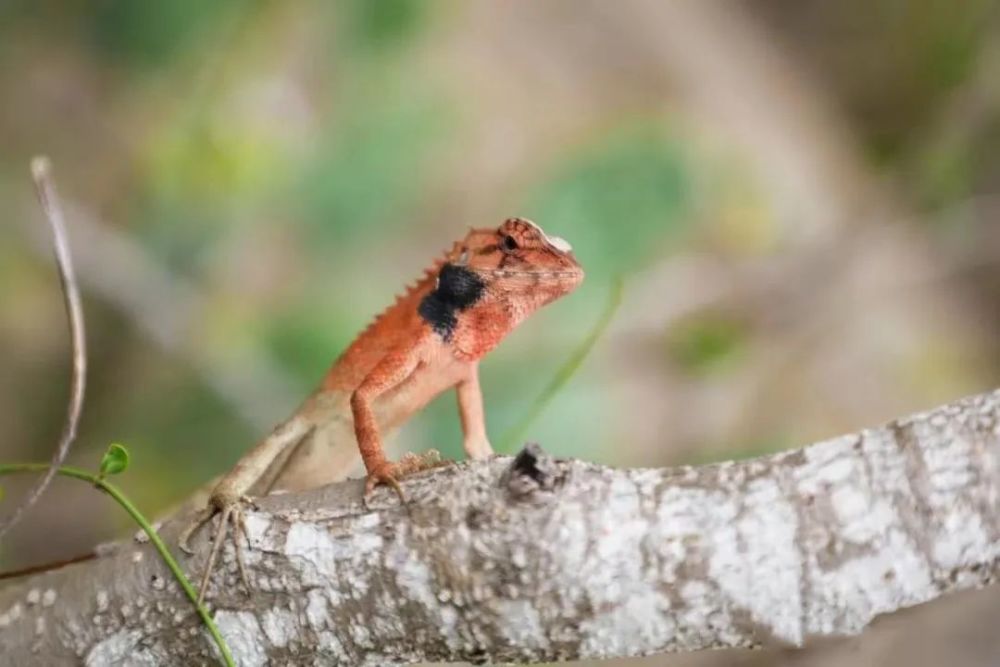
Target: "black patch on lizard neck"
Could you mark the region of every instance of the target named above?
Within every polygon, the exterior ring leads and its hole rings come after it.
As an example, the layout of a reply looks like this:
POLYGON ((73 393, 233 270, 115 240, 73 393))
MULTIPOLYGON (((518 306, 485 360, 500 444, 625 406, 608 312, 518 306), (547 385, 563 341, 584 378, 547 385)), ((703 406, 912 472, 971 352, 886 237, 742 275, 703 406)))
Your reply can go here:
POLYGON ((445 341, 449 341, 457 324, 457 314, 467 309, 480 300, 485 289, 485 284, 477 274, 464 267, 446 263, 441 267, 436 288, 424 297, 418 307, 418 313, 445 341))

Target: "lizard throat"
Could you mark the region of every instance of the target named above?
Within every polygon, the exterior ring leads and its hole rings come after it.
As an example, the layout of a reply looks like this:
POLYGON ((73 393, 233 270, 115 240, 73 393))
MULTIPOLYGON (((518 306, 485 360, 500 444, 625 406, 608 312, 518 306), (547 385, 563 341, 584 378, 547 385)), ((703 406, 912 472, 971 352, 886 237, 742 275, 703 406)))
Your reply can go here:
POLYGON ((418 307, 418 313, 445 342, 450 341, 457 325, 457 314, 468 309, 481 299, 485 291, 485 283, 476 273, 464 267, 446 262, 442 267, 439 273, 436 287, 422 299, 418 307))

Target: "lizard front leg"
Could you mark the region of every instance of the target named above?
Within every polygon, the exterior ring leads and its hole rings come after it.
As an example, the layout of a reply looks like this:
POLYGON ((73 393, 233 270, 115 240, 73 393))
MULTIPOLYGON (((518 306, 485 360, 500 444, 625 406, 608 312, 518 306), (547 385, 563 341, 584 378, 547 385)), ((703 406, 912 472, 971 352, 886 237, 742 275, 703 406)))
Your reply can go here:
POLYGON ((267 475, 268 470, 283 453, 306 437, 312 428, 309 422, 300 415, 296 415, 276 428, 270 435, 241 458, 229 473, 222 478, 212 491, 207 507, 192 518, 179 537, 179 547, 190 555, 194 553, 189 544, 190 537, 216 514, 221 517, 214 536, 211 551, 202 576, 199 591, 199 602, 203 601, 214 564, 232 522, 234 530, 234 540, 240 574, 244 584, 249 589, 249 585, 243 561, 241 537, 245 538, 243 507, 252 488, 267 475))
POLYGON ((392 487, 404 503, 405 499, 398 481, 400 477, 441 464, 435 451, 423 457, 407 454, 397 462, 388 461, 385 455, 373 404, 378 397, 405 382, 423 363, 420 343, 413 346, 396 350, 386 355, 365 378, 351 395, 351 406, 357 442, 367 473, 364 495, 367 499, 378 484, 385 484, 392 487))
POLYGON ((463 448, 469 458, 474 459, 483 459, 492 455, 493 451, 486 432, 483 401, 478 372, 478 362, 472 362, 470 367, 468 376, 456 385, 456 392, 459 412, 463 435, 463 448))

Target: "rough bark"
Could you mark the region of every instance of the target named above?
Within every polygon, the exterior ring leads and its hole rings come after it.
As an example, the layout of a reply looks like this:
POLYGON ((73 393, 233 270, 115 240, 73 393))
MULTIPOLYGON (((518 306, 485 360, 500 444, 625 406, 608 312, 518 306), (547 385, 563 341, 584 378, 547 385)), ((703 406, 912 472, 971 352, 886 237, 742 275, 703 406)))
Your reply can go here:
MULTIPOLYGON (((994 581, 1000 568, 1000 391, 966 399, 873 429, 759 459, 680 468, 619 470, 573 460, 556 461, 531 445, 517 457, 443 468, 406 481, 410 504, 403 509, 390 492, 381 490, 369 511, 359 503, 360 483, 346 482, 303 494, 268 497, 248 517, 250 543, 247 559, 256 590, 250 598, 240 590, 231 546, 209 592, 218 622, 240 665, 289 664, 378 664, 422 661, 523 662, 634 655, 780 642, 798 646, 815 636, 857 634, 876 616, 994 581)), ((132 542, 97 560, 31 578, 0 590, 0 637, 4 664, 183 665, 208 663, 215 653, 192 609, 148 545, 132 542)), ((198 557, 186 563, 192 574, 203 564, 198 557)), ((173 539, 178 526, 170 524, 162 532, 173 539)))

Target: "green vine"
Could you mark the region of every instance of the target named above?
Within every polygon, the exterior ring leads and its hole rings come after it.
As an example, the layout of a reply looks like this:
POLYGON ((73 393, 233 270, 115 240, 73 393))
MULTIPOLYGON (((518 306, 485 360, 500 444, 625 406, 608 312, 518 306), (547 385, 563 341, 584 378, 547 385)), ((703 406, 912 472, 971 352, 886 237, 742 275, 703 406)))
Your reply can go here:
MULTIPOLYGON (((199 603, 197 593, 183 572, 180 566, 150 522, 126 496, 119 488, 106 480, 107 476, 114 475, 124 471, 128 465, 128 451, 120 444, 111 444, 102 459, 98 474, 79 468, 64 466, 57 469, 57 474, 89 482, 115 500, 144 531, 179 584, 196 609, 202 621, 215 642, 227 667, 236 667, 228 646, 211 616, 203 604, 199 603)), ((0 476, 17 473, 44 473, 49 467, 49 463, 17 463, 15 464, 0 464, 0 476)))
POLYGON ((560 367, 532 405, 527 414, 501 438, 500 452, 510 452, 535 420, 539 417, 556 395, 577 371, 611 322, 621 302, 625 282, 621 276, 615 276, 612 282, 607 303, 597 322, 587 336, 560 367))

